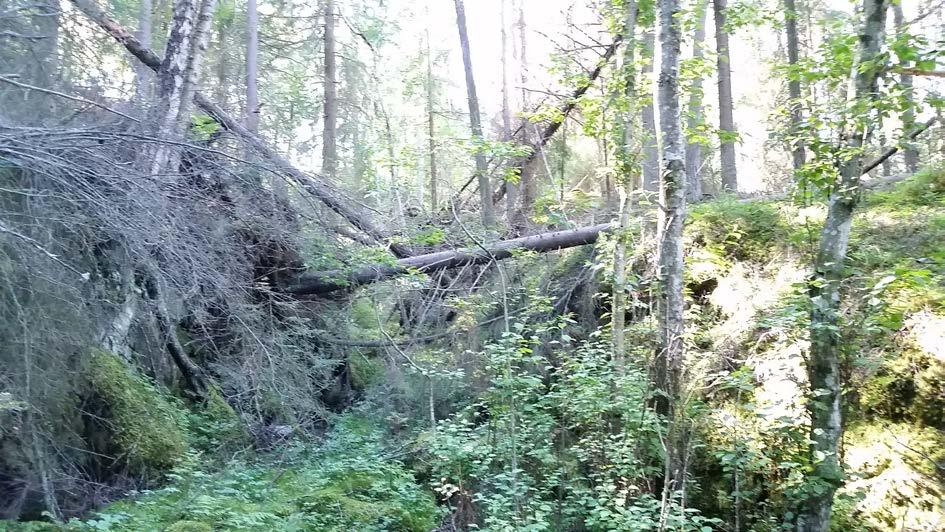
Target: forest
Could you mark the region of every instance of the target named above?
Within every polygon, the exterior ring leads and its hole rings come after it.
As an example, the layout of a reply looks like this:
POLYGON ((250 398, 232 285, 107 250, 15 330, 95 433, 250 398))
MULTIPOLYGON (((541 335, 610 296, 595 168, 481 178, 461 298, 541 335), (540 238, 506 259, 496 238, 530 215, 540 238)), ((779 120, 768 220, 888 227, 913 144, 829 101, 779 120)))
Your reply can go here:
POLYGON ((820 532, 945 531, 945 0, 0 0, 0 531, 529 531, 820 532))

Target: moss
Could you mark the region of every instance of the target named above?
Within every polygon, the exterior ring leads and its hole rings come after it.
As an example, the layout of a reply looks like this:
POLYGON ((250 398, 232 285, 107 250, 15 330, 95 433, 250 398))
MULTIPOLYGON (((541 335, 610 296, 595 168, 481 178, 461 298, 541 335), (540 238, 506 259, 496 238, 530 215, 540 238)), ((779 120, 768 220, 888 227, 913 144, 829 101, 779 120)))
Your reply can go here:
POLYGON ((241 418, 233 408, 229 405, 219 389, 214 386, 209 389, 206 399, 196 410, 190 421, 191 430, 194 445, 201 449, 209 451, 217 451, 221 449, 235 450, 248 446, 252 438, 241 418))
POLYGON ((870 417, 880 417, 896 421, 909 421, 938 428, 945 428, 945 364, 940 360, 916 349, 908 349, 896 357, 884 363, 877 375, 869 379, 860 389, 860 402, 862 410, 870 417))
POLYGON ((851 478, 838 496, 851 498, 851 506, 846 513, 850 519, 866 523, 872 530, 927 530, 929 524, 945 522, 945 508, 940 504, 945 494, 936 462, 941 463, 945 460, 945 436, 937 429, 916 427, 906 423, 856 423, 845 432, 844 459, 851 478))
POLYGON ((349 358, 349 364, 351 375, 352 386, 358 390, 363 390, 370 386, 383 381, 385 369, 383 363, 375 358, 370 358, 358 353, 354 353, 349 358))
POLYGON ((212 525, 205 523, 196 521, 182 520, 174 523, 167 528, 165 532, 212 532, 213 529, 212 525))
POLYGON ((875 207, 897 208, 903 210, 910 210, 920 206, 929 205, 945 201, 945 165, 925 168, 888 191, 877 192, 868 196, 866 200, 868 205, 875 207))
POLYGON ((104 419, 104 426, 110 433, 109 445, 114 447, 113 451, 132 469, 142 473, 163 471, 172 467, 187 450, 186 436, 179 406, 173 404, 170 397, 112 353, 97 350, 92 352, 85 369, 85 376, 94 399, 100 409, 99 415, 104 419))
POLYGON ((695 247, 702 248, 721 258, 729 260, 740 260, 766 262, 787 237, 788 229, 782 222, 781 214, 776 204, 762 201, 741 202, 732 198, 724 198, 719 200, 696 205, 691 212, 686 231, 688 237, 695 247))

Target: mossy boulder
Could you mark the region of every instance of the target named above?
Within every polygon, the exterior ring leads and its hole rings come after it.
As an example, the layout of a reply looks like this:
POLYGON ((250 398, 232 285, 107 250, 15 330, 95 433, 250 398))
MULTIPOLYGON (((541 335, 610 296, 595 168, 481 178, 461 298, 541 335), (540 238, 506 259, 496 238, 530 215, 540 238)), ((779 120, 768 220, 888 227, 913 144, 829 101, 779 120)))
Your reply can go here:
POLYGON ((375 358, 366 356, 359 353, 352 353, 349 358, 349 366, 352 386, 358 390, 363 390, 372 385, 383 381, 385 373, 385 368, 382 362, 375 358))
POLYGON ((164 391, 115 354, 95 349, 91 354, 84 369, 84 375, 87 382, 92 409, 90 438, 93 448, 98 452, 118 458, 118 462, 138 474, 158 473, 169 469, 174 466, 187 450, 187 440, 183 415, 183 407, 164 391))

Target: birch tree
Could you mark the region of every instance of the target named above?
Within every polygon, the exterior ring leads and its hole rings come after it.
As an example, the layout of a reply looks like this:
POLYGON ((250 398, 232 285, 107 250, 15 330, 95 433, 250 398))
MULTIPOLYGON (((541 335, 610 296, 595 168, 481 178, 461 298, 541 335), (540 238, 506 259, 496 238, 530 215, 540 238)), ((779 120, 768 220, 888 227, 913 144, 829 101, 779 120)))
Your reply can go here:
POLYGON ((859 38, 859 54, 854 82, 854 99, 849 110, 852 121, 846 144, 846 157, 838 167, 839 178, 832 192, 809 287, 811 304, 810 349, 808 368, 810 395, 807 406, 810 417, 810 457, 813 467, 808 478, 808 493, 798 520, 798 530, 814 532, 828 531, 834 494, 842 482, 843 472, 840 462, 841 418, 840 327, 841 284, 854 212, 860 198, 863 151, 875 126, 873 109, 877 98, 878 78, 883 66, 879 58, 883 41, 888 0, 863 0, 862 10, 864 21, 859 38))
POLYGON ((669 421, 669 434, 665 439, 666 451, 660 528, 664 529, 673 492, 681 487, 683 477, 680 442, 676 403, 680 392, 683 357, 684 307, 683 277, 684 271, 683 230, 686 214, 686 200, 685 145, 682 134, 679 91, 679 61, 681 45, 681 35, 679 15, 681 9, 679 0, 659 0, 659 18, 661 57, 658 84, 658 96, 660 131, 662 140, 660 178, 660 216, 658 222, 658 280, 657 319, 659 330, 659 347, 654 359, 654 384, 661 394, 655 398, 657 412, 669 421))

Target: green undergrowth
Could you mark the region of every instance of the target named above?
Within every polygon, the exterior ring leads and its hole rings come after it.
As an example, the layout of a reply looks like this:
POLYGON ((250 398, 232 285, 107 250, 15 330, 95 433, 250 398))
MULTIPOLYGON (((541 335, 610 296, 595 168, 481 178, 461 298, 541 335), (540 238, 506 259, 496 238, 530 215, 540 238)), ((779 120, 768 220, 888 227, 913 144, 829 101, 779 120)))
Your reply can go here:
MULTIPOLYGON (((797 502, 816 486, 805 479, 808 467, 806 397, 806 362, 809 315, 806 279, 826 210, 823 205, 804 207, 778 202, 741 202, 725 199, 695 207, 687 232, 689 284, 695 298, 699 290, 711 290, 711 297, 702 297, 704 309, 690 320, 693 348, 718 357, 716 363, 701 360, 711 378, 718 367, 736 363, 736 370, 721 370, 721 384, 709 400, 712 410, 703 429, 704 447, 697 450, 694 465, 701 489, 693 490, 693 501, 706 515, 728 518, 741 507, 743 525, 757 531, 790 528, 797 502)), ((832 530, 937 530, 945 520, 945 454, 945 394, 945 168, 929 168, 883 191, 866 192, 854 218, 843 289, 841 326, 845 407, 845 488, 836 496, 832 530)))
POLYGON ((152 531, 197 532, 228 530, 385 531, 426 532, 434 526, 438 515, 432 493, 420 487, 396 457, 383 446, 384 433, 371 420, 350 415, 341 418, 325 441, 314 445, 289 448, 275 456, 231 462, 219 473, 206 471, 203 455, 189 452, 169 476, 170 483, 162 489, 147 491, 109 505, 89 519, 72 521, 62 526, 36 523, 21 524, 16 530, 54 530, 73 531, 102 530, 127 532, 152 531))

